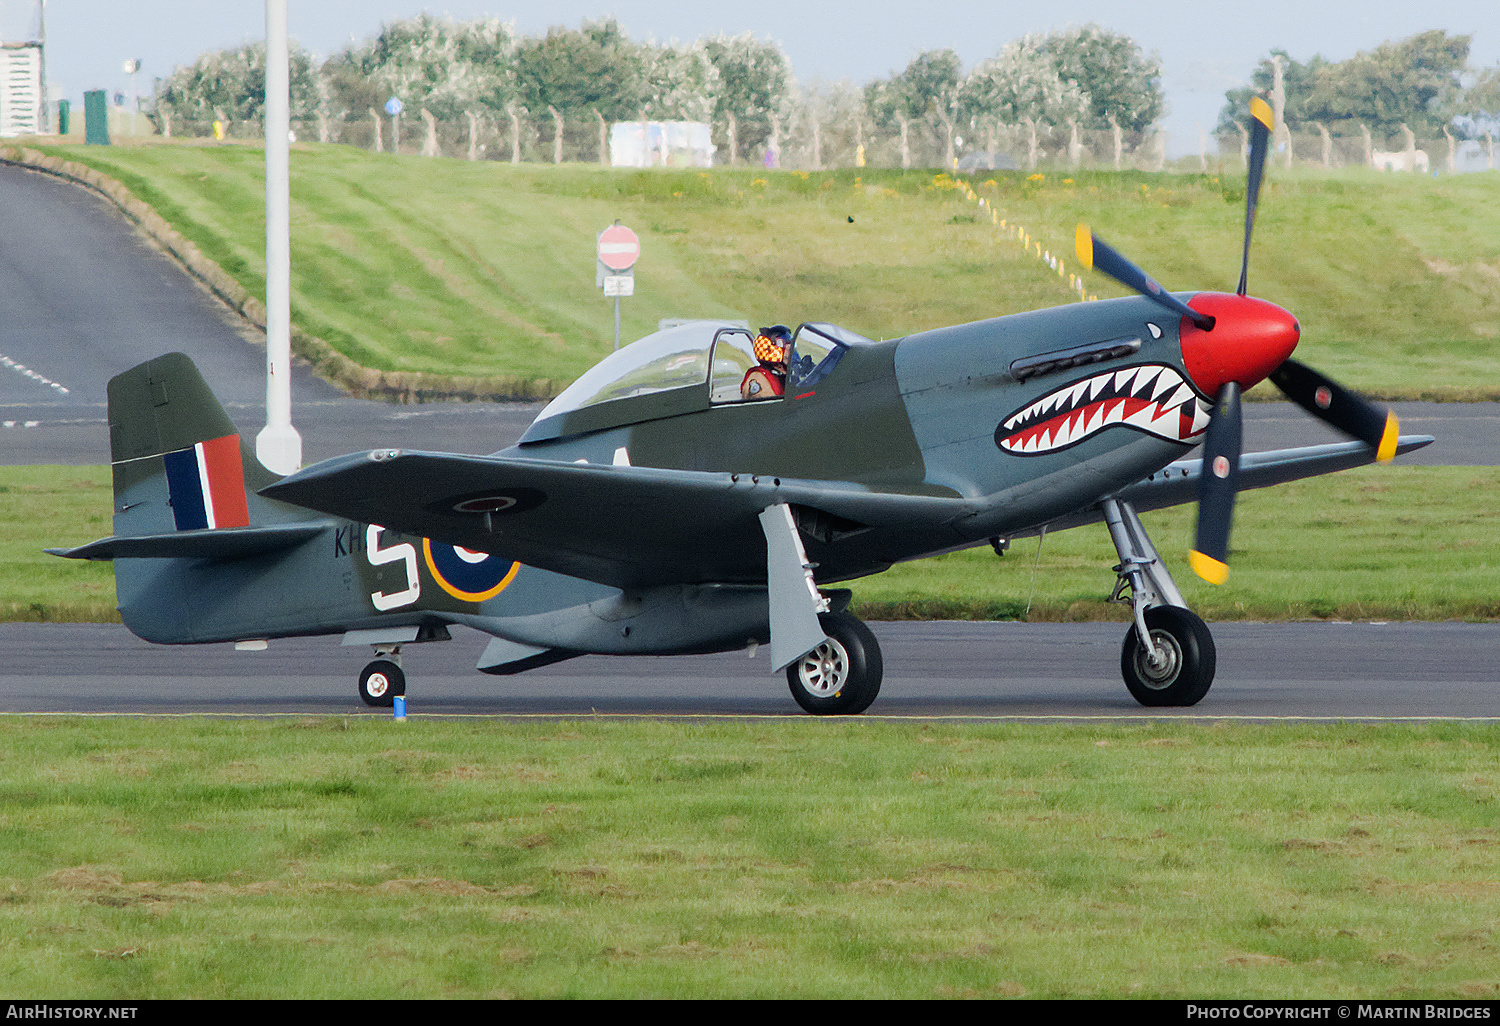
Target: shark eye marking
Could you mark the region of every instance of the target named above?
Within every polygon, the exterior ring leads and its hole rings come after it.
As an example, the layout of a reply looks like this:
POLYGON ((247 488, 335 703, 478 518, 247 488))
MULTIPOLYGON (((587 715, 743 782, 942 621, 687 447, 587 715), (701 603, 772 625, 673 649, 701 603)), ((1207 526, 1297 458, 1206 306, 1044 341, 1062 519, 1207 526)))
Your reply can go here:
POLYGON ((1095 374, 1056 390, 1018 410, 1001 422, 994 435, 997 446, 1004 451, 1021 456, 1041 455, 1066 449, 1105 429, 1119 425, 1185 444, 1195 442, 1208 425, 1208 410, 1178 370, 1167 365, 1149 364, 1095 374))

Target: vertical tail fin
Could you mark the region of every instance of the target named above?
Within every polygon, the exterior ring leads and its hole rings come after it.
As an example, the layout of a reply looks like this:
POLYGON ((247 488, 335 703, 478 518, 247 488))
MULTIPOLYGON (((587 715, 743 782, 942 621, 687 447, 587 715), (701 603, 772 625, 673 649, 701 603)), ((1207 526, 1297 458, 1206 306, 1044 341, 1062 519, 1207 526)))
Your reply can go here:
MULTIPOLYGON (((184 643, 303 633, 306 622, 294 600, 290 613, 281 605, 286 596, 301 594, 302 581, 327 574, 326 559, 320 564, 312 540, 334 529, 314 513, 258 496, 257 490, 277 480, 242 442, 233 423, 188 356, 173 353, 129 369, 108 383, 114 501, 114 536, 76 548, 47 550, 65 558, 114 560, 118 608, 127 627, 146 641, 184 643)), ((335 588, 325 593, 336 603, 339 593, 335 588)))
POLYGON ((130 535, 183 530, 245 527, 265 518, 253 516, 264 502, 250 493, 278 479, 259 463, 189 357, 175 352, 147 362, 116 376, 107 385, 115 501, 115 534, 130 535))

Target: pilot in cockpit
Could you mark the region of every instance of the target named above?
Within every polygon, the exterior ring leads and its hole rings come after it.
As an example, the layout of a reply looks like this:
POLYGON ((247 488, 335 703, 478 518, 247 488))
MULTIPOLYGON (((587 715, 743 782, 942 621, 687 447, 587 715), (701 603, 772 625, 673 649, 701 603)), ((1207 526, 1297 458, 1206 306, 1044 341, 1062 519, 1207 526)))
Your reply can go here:
POLYGON ((776 398, 784 394, 787 372, 787 365, 792 345, 792 334, 785 325, 774 325, 762 329, 754 341, 754 351, 759 363, 745 373, 741 386, 741 397, 747 400, 776 398))

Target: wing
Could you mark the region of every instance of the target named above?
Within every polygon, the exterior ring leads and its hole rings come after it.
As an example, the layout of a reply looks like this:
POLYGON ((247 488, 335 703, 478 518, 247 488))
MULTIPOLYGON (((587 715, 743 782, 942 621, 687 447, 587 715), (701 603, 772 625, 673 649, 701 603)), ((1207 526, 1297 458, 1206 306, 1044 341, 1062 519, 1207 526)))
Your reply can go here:
MULTIPOLYGON (((1376 461, 1376 449, 1360 441, 1249 453, 1242 455, 1238 489, 1243 490, 1266 487, 1370 464, 1376 461)), ((1129 502, 1139 513, 1196 501, 1202 465, 1200 456, 1176 462, 1117 494, 1115 498, 1129 502)), ((1051 522, 1045 527, 1051 531, 1100 522, 1103 518, 1099 507, 1092 507, 1051 522)), ((1418 435, 1398 438, 1396 453, 1400 455, 1426 446, 1435 440, 1432 436, 1418 435)), ((1035 535, 1039 531, 1031 530, 1017 536, 1035 535)))
POLYGON ((778 502, 810 507, 857 524, 895 532, 922 529, 972 514, 976 504, 958 497, 874 492, 852 484, 730 474, 480 456, 380 450, 328 460, 290 476, 262 490, 263 495, 330 514, 476 550, 498 553, 532 566, 624 588, 671 583, 765 583, 766 547, 758 514, 778 502))

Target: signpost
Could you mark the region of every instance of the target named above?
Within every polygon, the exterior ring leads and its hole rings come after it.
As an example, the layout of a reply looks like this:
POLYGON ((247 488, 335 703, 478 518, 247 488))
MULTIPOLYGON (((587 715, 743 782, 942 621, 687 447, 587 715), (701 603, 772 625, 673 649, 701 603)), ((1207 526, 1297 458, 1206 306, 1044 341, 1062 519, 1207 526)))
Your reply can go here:
POLYGON ((620 298, 633 295, 633 267, 640 255, 640 240, 634 231, 617 222, 599 233, 597 239, 597 258, 596 285, 601 287, 605 296, 614 298, 615 350, 619 348, 621 324, 620 298))

